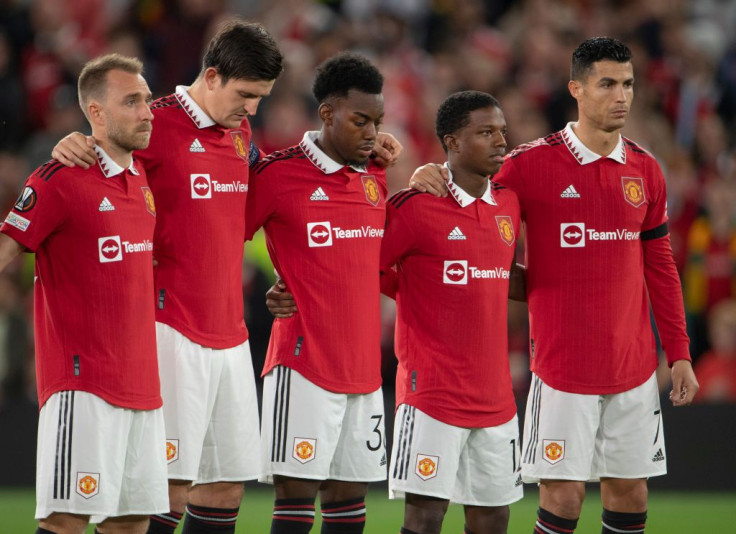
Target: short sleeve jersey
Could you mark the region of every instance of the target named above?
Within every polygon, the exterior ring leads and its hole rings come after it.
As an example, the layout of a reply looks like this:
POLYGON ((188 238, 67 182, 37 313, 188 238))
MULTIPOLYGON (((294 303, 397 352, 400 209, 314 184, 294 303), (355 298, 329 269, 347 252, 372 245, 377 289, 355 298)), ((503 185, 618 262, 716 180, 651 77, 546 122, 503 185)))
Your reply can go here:
POLYGON ((150 146, 135 155, 146 169, 151 189, 156 198, 158 214, 154 240, 157 265, 155 272, 156 320, 171 326, 196 343, 210 348, 223 349, 243 343, 248 337, 243 315, 242 281, 243 241, 249 158, 258 156, 258 151, 251 144, 251 133, 248 121, 244 120, 239 129, 225 129, 216 124, 190 97, 185 87, 179 86, 175 94, 156 100, 151 107, 155 118, 150 146))
POLYGON ((89 392, 116 406, 143 410, 159 408, 162 404, 156 354, 154 309, 151 299, 153 288, 152 259, 155 205, 143 171, 135 163, 126 169, 121 168, 98 147, 98 164, 87 170, 66 167, 54 160, 39 167, 29 178, 22 193, 0 230, 36 255, 34 296, 37 390, 41 407, 53 393, 64 390, 77 390, 89 392))
MULTIPOLYGON (((643 240, 666 238, 666 195, 663 175, 654 158, 639 146, 623 137, 609 156, 602 158, 584 146, 569 124, 565 129, 517 149, 510 154, 494 180, 517 193, 526 230, 527 291, 529 304, 531 368, 546 383, 559 390, 584 394, 605 394, 621 392, 641 384, 654 372, 658 362, 648 309, 648 298, 644 274, 643 240)), ((686 338, 680 293, 668 295, 670 304, 668 312, 676 317, 677 331, 664 340, 669 356, 687 354, 686 338)), ((675 273, 674 263, 663 267, 675 273)))
POLYGON ((380 388, 380 309, 379 266, 380 242, 384 232, 386 188, 384 171, 371 163, 366 167, 341 165, 325 154, 314 142, 318 132, 307 132, 299 145, 271 154, 252 168, 252 186, 248 201, 246 236, 250 237, 261 225, 265 230, 268 250, 275 267, 296 300, 298 311, 293 317, 274 321, 263 375, 278 365, 292 368, 320 387, 337 393, 368 393, 380 388))
POLYGON ((520 223, 518 202, 515 194, 506 188, 489 185, 482 198, 476 199, 449 181, 450 196, 440 198, 410 190, 398 192, 387 202, 387 224, 381 252, 381 272, 395 267, 398 274, 395 350, 399 361, 396 384, 396 402, 415 406, 432 417, 448 424, 463 427, 489 427, 508 422, 516 412, 508 360, 507 309, 510 272, 520 223))

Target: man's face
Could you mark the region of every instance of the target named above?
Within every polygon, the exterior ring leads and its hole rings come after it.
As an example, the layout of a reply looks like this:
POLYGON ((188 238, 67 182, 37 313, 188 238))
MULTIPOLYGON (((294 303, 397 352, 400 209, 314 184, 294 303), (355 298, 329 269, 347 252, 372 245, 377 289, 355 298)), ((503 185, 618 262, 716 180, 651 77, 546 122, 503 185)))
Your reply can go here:
POLYGON ((134 74, 119 70, 113 70, 107 73, 105 102, 103 107, 107 137, 109 141, 127 152, 146 148, 150 140, 153 116, 150 109, 151 93, 145 80, 140 74, 134 74))
POLYGON ((581 120, 590 123, 597 129, 608 132, 612 132, 623 128, 632 103, 634 80, 632 62, 621 63, 608 60, 603 60, 593 64, 591 71, 583 81, 571 81, 569 85, 570 90, 577 102, 581 120))
POLYGON ((256 114, 258 106, 262 98, 269 95, 276 80, 261 80, 229 79, 223 85, 222 78, 215 69, 207 69, 205 76, 208 91, 205 102, 205 110, 214 121, 225 128, 238 128, 245 117, 256 114))
POLYGON ((445 140, 452 167, 460 167, 475 174, 485 176, 494 175, 500 170, 506 149, 506 123, 503 113, 500 108, 493 106, 474 110, 469 115, 470 123, 445 140))
POLYGON ((346 97, 332 98, 320 106, 320 115, 323 119, 325 140, 328 147, 324 147, 330 156, 343 164, 365 164, 371 155, 384 115, 383 98, 382 94, 371 94, 351 89, 346 97))

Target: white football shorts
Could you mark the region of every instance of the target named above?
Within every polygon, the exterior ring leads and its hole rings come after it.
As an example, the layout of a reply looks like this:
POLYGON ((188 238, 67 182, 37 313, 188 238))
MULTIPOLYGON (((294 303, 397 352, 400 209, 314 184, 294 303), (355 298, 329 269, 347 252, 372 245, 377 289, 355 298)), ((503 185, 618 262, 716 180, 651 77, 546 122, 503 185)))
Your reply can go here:
POLYGON ((98 523, 109 517, 166 513, 169 509, 168 488, 164 447, 164 427, 162 410, 132 410, 111 405, 96 395, 82 391, 61 391, 52 395, 40 410, 38 432, 36 492, 37 503, 35 519, 44 519, 54 512, 71 514, 90 515, 92 523, 98 523))
POLYGON ((651 376, 644 384, 622 393, 603 395, 576 394, 554 390, 534 374, 527 402, 522 455, 522 474, 524 482, 535 483, 542 479, 560 480, 597 481, 603 477, 630 479, 645 478, 666 474, 666 455, 659 397, 655 375, 651 376))
POLYGON ((272 483, 274 475, 316 480, 337 480, 353 482, 372 482, 386 479, 386 463, 383 398, 381 389, 365 394, 347 394, 330 392, 317 386, 292 369, 277 365, 264 379, 262 433, 262 460, 264 474, 260 481, 272 483))
POLYGON ((260 475, 260 444, 257 396, 252 360, 248 341, 235 347, 226 349, 213 349, 196 344, 169 325, 156 322, 157 340, 165 425, 167 459, 170 479, 190 480, 200 484, 218 482, 237 482, 257 479, 260 475))
POLYGON ((402 404, 397 409, 394 427, 394 435, 389 473, 389 495, 391 499, 404 498, 406 493, 435 497, 460 504, 474 506, 505 506, 523 498, 523 486, 520 473, 519 423, 516 415, 506 423, 494 427, 478 428, 464 428, 446 424, 431 417, 413 406, 402 404))

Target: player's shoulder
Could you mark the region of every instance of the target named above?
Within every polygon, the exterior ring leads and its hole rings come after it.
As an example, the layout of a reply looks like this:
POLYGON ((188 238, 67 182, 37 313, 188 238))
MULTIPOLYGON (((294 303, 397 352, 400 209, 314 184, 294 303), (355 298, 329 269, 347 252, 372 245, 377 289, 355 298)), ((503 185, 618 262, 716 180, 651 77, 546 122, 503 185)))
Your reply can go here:
POLYGON ((527 158, 542 155, 550 150, 553 150, 557 147, 564 144, 564 140, 562 136, 562 131, 558 131, 530 142, 520 144, 516 147, 508 154, 508 158, 512 160, 519 158, 527 158))
POLYGON ((415 209, 420 209, 428 203, 432 202, 433 199, 438 198, 428 194, 411 188, 407 188, 399 191, 389 197, 386 204, 388 210, 393 211, 401 209, 407 211, 415 209))
POLYGON ((656 159, 653 154, 645 149, 637 143, 623 136, 622 135, 622 140, 629 157, 637 158, 641 159, 646 162, 652 164, 656 164, 656 159))
POLYGON ((174 113, 182 108, 180 101, 177 99, 175 94, 171 94, 154 100, 151 106, 151 110, 154 115, 158 117, 158 115, 165 115, 174 113))
POLYGON ((270 176, 275 173, 281 173, 283 168, 287 166, 299 166, 309 162, 298 144, 282 150, 275 151, 262 158, 256 163, 250 167, 251 176, 265 178, 270 176))
POLYGON ((69 167, 55 159, 51 159, 38 167, 30 175, 29 180, 48 187, 57 187, 64 183, 70 178, 78 178, 95 172, 97 168, 96 164, 92 165, 89 169, 84 169, 80 167, 69 167))
POLYGON ((509 204, 518 204, 518 196, 514 191, 502 184, 494 181, 493 182, 493 178, 490 183, 491 191, 494 198, 500 205, 509 204))

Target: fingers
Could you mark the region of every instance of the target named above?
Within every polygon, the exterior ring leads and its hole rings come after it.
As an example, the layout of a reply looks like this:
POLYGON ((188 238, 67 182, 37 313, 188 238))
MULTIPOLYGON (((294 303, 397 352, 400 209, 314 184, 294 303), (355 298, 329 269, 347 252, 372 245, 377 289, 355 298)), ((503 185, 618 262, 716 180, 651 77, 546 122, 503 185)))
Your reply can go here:
POLYGON ((375 144, 373 150, 373 155, 374 153, 373 161, 380 166, 384 168, 387 168, 394 165, 396 162, 392 155, 391 151, 382 146, 375 144))
POLYGON ((696 394, 699 389, 699 385, 692 369, 692 364, 688 361, 682 360, 674 363, 672 367, 672 378, 673 388, 669 396, 674 407, 686 406, 692 403, 696 394))
POLYGON ((292 294, 286 291, 286 284, 279 278, 276 283, 266 292, 266 305, 270 313, 276 318, 288 318, 293 316, 298 311, 292 294))
POLYGON ((85 136, 80 133, 76 132, 65 137, 56 145, 52 151, 52 157, 67 166, 71 167, 78 166, 82 168, 87 169, 96 162, 97 158, 94 148, 96 142, 94 138, 90 136, 85 136))

